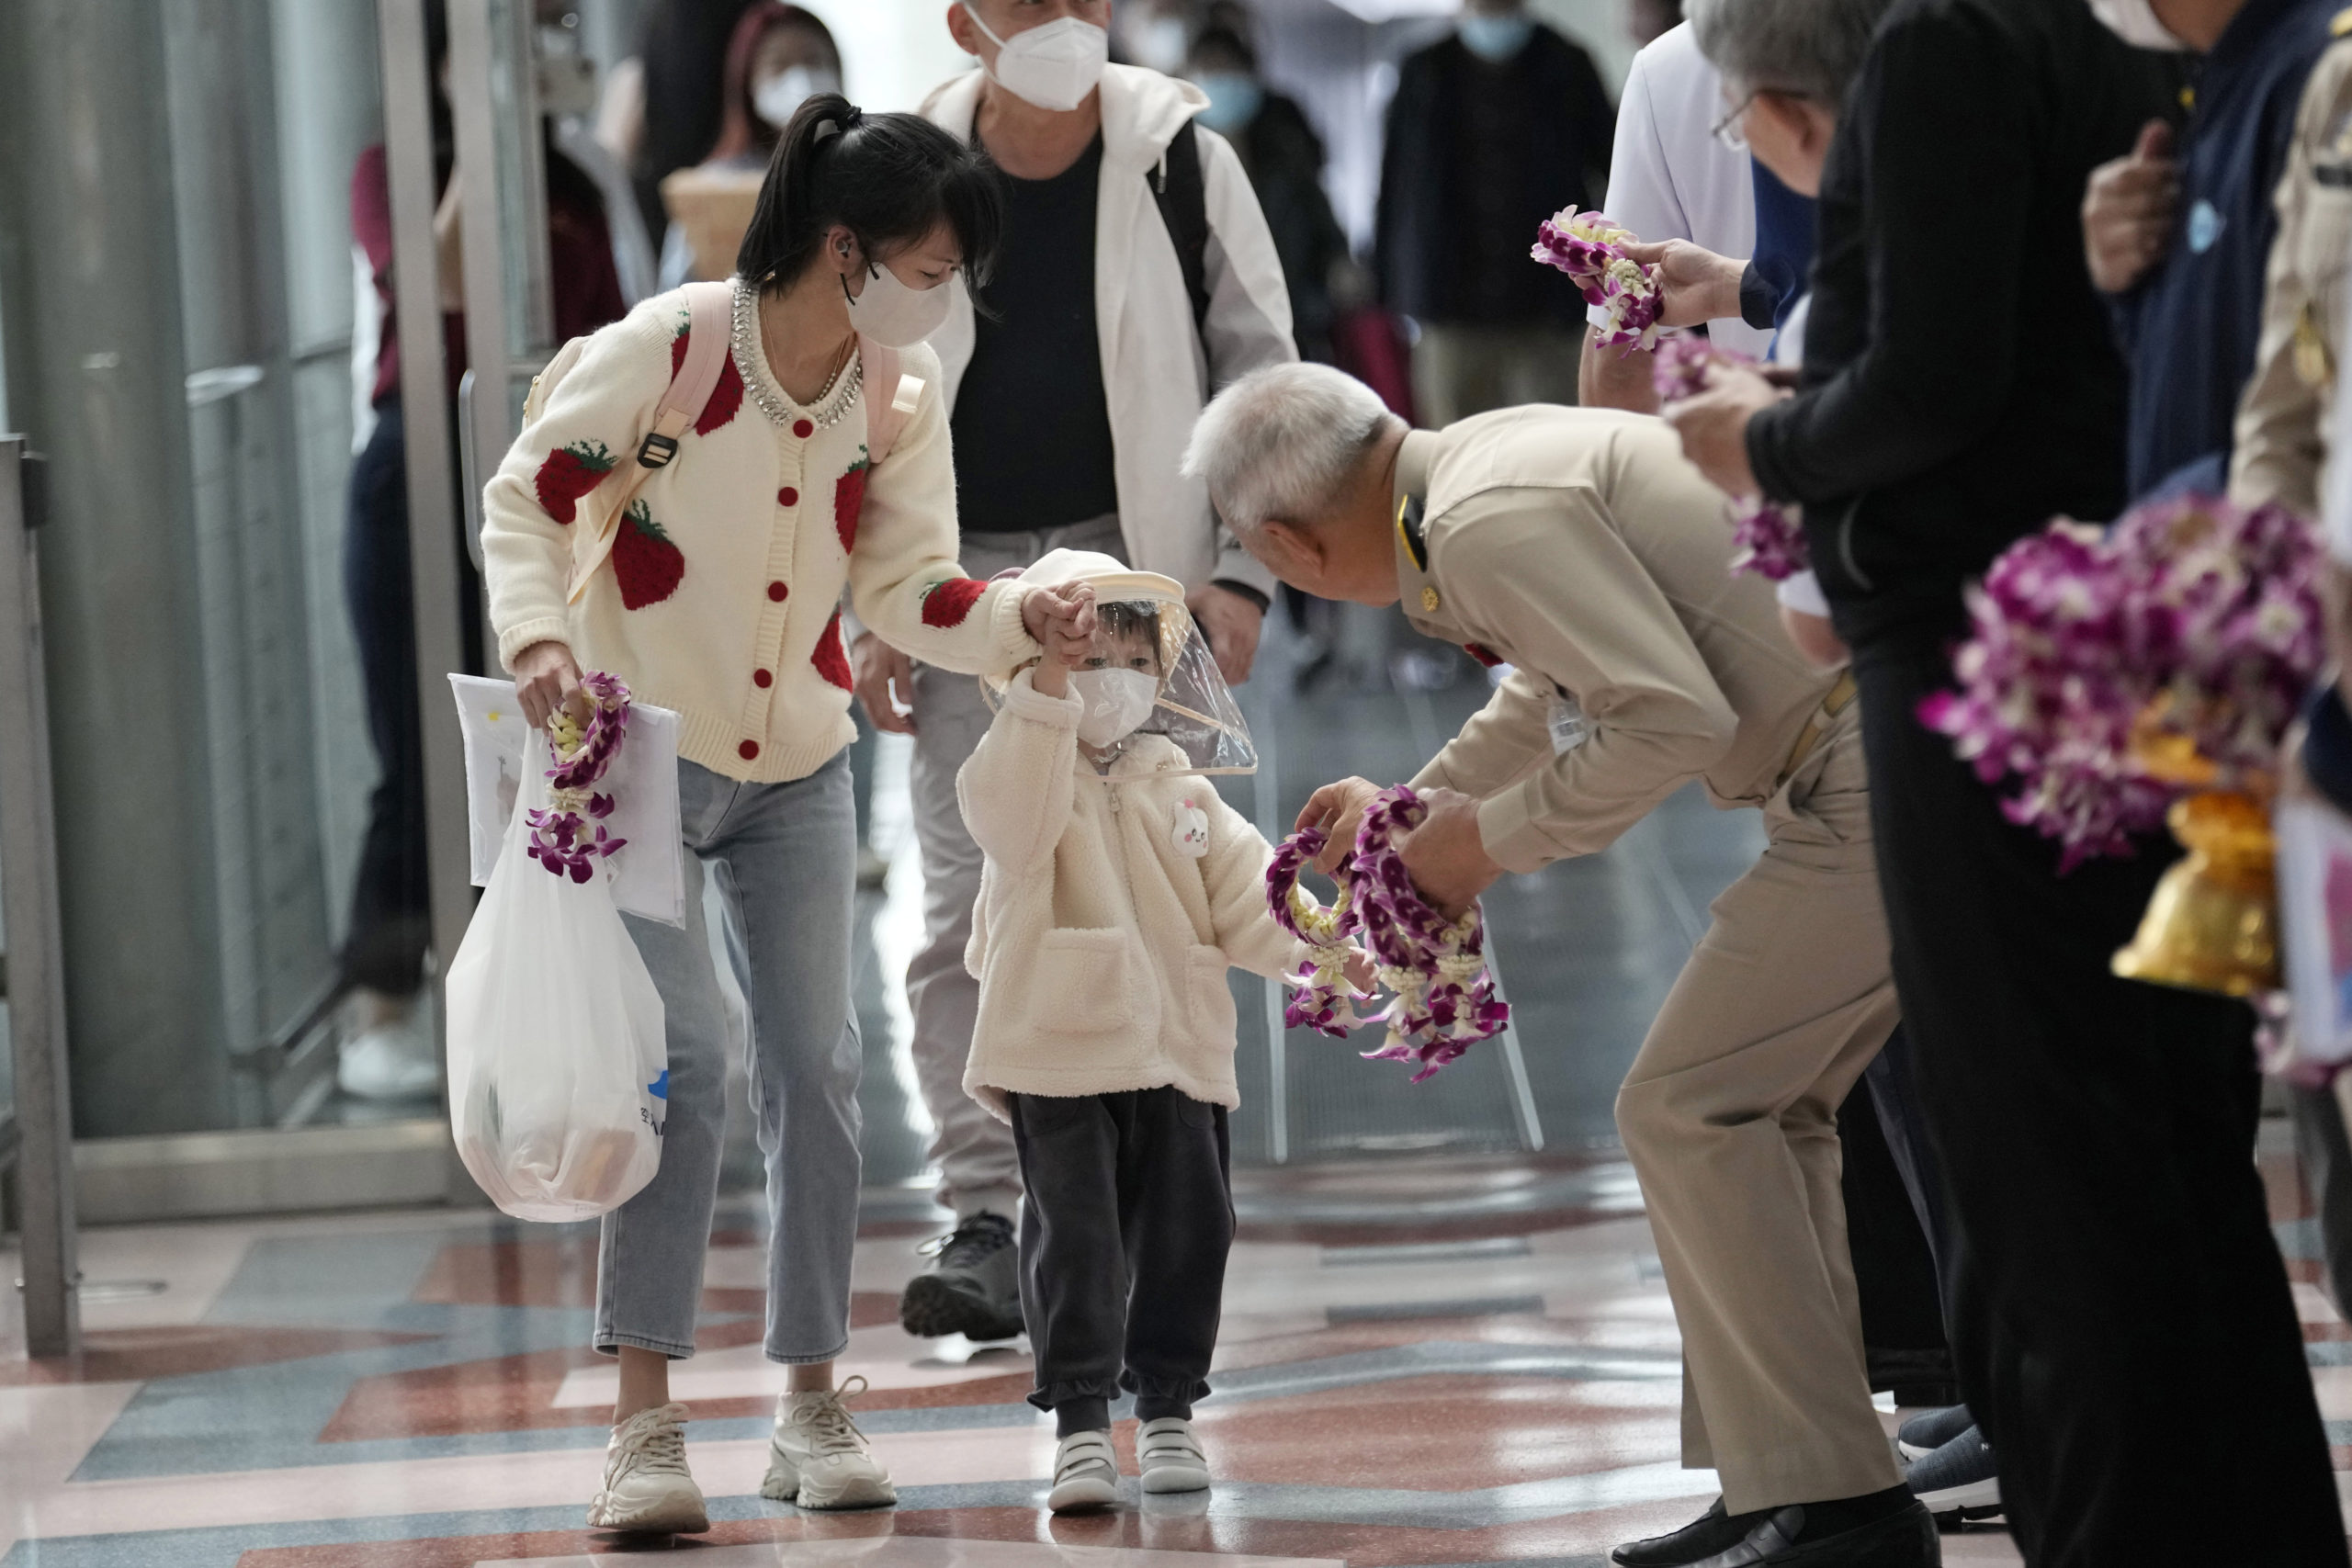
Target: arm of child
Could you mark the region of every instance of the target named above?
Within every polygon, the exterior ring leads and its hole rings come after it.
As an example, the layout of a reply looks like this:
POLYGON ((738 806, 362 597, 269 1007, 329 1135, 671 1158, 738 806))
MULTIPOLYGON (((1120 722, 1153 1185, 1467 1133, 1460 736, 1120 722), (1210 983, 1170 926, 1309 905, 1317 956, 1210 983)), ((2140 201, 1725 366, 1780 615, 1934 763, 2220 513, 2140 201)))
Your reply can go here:
POLYGON ((1209 843, 1202 866, 1216 944, 1234 965, 1272 979, 1295 973, 1308 959, 1309 948, 1273 919, 1267 898, 1266 874, 1274 852, 1263 837, 1204 780, 1199 803, 1211 818, 1209 843))
POLYGON ((987 857, 1008 875, 1028 876, 1048 863, 1070 818, 1075 785, 1076 728, 1083 705, 1075 696, 1052 697, 1035 690, 1033 671, 1023 671, 1007 686, 1001 709, 957 776, 958 799, 967 829, 987 857))

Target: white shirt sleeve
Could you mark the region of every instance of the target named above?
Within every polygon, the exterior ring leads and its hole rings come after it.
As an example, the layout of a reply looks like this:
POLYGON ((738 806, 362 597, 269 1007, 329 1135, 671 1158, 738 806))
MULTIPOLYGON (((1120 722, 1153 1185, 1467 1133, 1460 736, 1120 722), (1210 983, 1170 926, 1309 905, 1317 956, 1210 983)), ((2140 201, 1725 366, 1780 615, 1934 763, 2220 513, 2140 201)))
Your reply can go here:
POLYGON ((1830 608, 1815 571, 1807 570, 1792 574, 1776 584, 1776 597, 1781 604, 1788 609, 1826 619, 1830 615, 1830 608))
MULTIPOLYGON (((1690 227, 1678 197, 1657 127, 1648 70, 1653 55, 1645 48, 1633 62, 1622 93, 1612 148, 1610 180, 1604 211, 1612 220, 1645 242, 1692 238, 1690 227)), ((1589 306, 1587 318, 1596 326, 1607 326, 1606 307, 1589 306)))

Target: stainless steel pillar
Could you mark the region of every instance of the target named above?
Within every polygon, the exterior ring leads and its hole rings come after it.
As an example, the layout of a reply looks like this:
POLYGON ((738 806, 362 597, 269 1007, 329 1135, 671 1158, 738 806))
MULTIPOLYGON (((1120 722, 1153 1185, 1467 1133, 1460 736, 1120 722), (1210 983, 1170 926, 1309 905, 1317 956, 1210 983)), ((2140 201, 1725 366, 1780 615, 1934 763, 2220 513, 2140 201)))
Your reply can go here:
POLYGON ((441 313, 432 219, 436 205, 424 0, 379 0, 388 172, 392 213, 397 318, 402 323, 401 360, 417 659, 424 761, 434 952, 444 973, 470 919, 472 906, 462 750, 447 675, 464 669, 460 615, 478 613, 461 599, 442 333, 420 323, 439 323, 441 313))
POLYGON ((74 1026, 76 1128, 84 1136, 221 1127, 234 1121, 219 949, 216 846, 206 778, 214 738, 209 722, 189 428, 187 369, 164 15, 151 0, 11 0, 0 69, 0 294, 7 299, 11 415, 50 458, 43 583, 65 994, 74 1026))
POLYGON ((15 1177, 20 1216, 24 1316, 28 1352, 36 1357, 69 1356, 80 1348, 73 1153, 57 876, 36 535, 30 525, 22 479, 25 443, 21 437, 0 436, 0 735, 9 739, 0 749, 0 916, 7 932, 7 1001, 15 1077, 15 1112, 20 1136, 15 1177))

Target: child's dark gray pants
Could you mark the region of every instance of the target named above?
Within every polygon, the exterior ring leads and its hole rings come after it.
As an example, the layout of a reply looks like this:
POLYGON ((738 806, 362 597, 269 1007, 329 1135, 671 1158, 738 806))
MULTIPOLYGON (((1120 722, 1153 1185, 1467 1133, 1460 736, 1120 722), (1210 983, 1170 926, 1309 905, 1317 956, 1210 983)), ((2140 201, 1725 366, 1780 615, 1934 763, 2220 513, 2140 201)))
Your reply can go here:
POLYGON ((1030 1403, 1057 1413, 1060 1435, 1109 1428, 1109 1404, 1122 1388, 1136 1393, 1138 1418, 1190 1417, 1193 1401, 1204 1394, 1220 1320, 1222 1288, 1235 1223, 1230 1196, 1227 1112, 1168 1088, 1068 1098, 1007 1094, 1026 1196, 1020 1236, 1023 1306, 1035 1353, 1037 1384, 1030 1403))

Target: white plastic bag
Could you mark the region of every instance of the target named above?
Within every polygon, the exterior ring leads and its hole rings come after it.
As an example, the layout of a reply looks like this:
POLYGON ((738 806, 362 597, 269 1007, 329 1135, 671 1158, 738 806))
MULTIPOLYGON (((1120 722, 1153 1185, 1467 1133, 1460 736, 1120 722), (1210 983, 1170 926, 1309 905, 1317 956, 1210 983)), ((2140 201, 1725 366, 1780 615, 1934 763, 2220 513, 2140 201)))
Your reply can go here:
MULTIPOLYGON (((678 716, 673 711, 632 700, 625 745, 612 761, 602 786, 616 804, 605 825, 628 846, 610 858, 615 902, 622 911, 680 927, 684 921, 683 855, 676 759, 678 716)), ((486 887, 501 856, 522 784, 524 741, 528 730, 512 682, 454 673, 449 677, 458 712, 467 768, 471 870, 474 885, 486 887)))
POLYGON ((518 1218, 556 1223, 593 1217, 622 1204, 650 1181, 658 1168, 667 1089, 664 1010, 653 981, 616 907, 610 871, 603 864, 584 882, 552 874, 529 855, 527 813, 549 804, 548 739, 536 729, 526 739, 519 803, 507 825, 505 845, 447 978, 449 1101, 456 1146, 468 1170, 501 1210, 518 1218))

